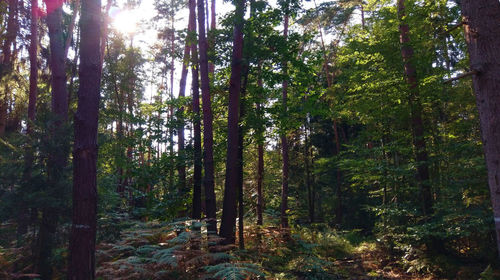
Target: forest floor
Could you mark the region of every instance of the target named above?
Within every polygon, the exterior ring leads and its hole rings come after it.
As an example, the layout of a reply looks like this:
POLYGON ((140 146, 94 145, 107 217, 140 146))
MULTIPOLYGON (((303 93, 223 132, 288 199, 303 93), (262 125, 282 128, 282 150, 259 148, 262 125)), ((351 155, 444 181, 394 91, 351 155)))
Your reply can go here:
MULTIPOLYGON (((143 222, 126 219, 119 221, 107 221, 101 224, 96 254, 98 279, 105 280, 184 279, 260 279, 281 280, 290 279, 305 280, 340 279, 373 280, 411 279, 422 280, 447 279, 470 280, 489 280, 500 279, 500 270, 486 269, 487 264, 462 264, 446 269, 437 265, 437 261, 431 258, 424 260, 415 258, 396 256, 373 239, 362 237, 357 231, 345 232, 337 232, 331 229, 316 231, 307 228, 295 229, 285 233, 276 227, 259 227, 253 226, 245 228, 245 250, 232 245, 228 246, 216 245, 219 238, 210 236, 203 231, 198 230, 203 224, 184 221, 173 223, 143 222)), ((0 248, 0 279, 36 279, 36 274, 31 273, 33 266, 27 258, 29 248, 0 248)), ((55 249, 55 279, 64 279, 67 248, 55 249)))

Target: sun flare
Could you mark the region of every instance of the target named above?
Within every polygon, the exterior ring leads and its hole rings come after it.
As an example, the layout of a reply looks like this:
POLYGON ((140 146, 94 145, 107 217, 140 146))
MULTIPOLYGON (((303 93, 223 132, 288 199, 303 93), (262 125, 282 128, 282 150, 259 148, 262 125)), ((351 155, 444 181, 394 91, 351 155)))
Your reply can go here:
POLYGON ((131 34, 136 32, 138 27, 139 20, 140 14, 139 16, 138 10, 124 10, 116 9, 115 11, 111 11, 110 13, 112 20, 112 24, 115 29, 120 32, 124 34, 131 34))

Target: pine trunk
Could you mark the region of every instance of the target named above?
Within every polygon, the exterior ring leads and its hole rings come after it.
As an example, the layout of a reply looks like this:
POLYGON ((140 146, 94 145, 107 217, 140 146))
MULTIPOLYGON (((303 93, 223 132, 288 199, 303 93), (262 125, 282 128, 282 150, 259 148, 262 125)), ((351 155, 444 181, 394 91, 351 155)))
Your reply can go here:
POLYGON ((227 244, 231 244, 235 242, 235 230, 237 207, 237 199, 239 175, 238 160, 238 153, 239 131, 238 127, 239 119, 239 109, 242 75, 243 41, 243 28, 245 0, 239 0, 235 3, 236 7, 236 12, 235 23, 233 33, 233 43, 230 84, 229 91, 228 120, 227 152, 226 165, 226 171, 224 195, 222 219, 220 230, 220 236, 224 239, 223 243, 227 244))
POLYGON ((213 148, 213 118, 211 105, 210 86, 208 63, 208 45, 205 30, 205 19, 204 0, 197 0, 198 8, 199 47, 200 55, 200 59, 199 63, 200 67, 203 110, 203 126, 204 132, 203 136, 204 150, 204 180, 206 207, 206 216, 208 223, 208 231, 212 234, 217 234, 216 207, 216 200, 214 186, 214 171, 213 148))
MULTIPOLYGON (((193 179, 194 183, 193 185, 192 218, 197 220, 201 219, 201 196, 202 174, 202 164, 201 141, 200 107, 199 84, 199 68, 198 57, 197 44, 193 43, 191 44, 192 82, 192 108, 194 116, 193 126, 194 142, 194 164, 193 179)), ((189 0, 189 20, 193 29, 191 34, 196 33, 196 0, 189 0)))
MULTIPOLYGON (((56 143, 57 147, 49 156, 48 163, 48 180, 51 190, 54 194, 53 198, 58 201, 63 198, 58 194, 64 193, 62 182, 64 175, 64 170, 67 164, 67 160, 69 149, 68 142, 63 135, 66 135, 65 128, 68 116, 68 95, 66 82, 65 45, 62 23, 62 1, 46 1, 47 13, 47 24, 49 32, 50 46, 50 61, 52 97, 51 99, 52 113, 55 120, 54 125, 49 132, 51 135, 50 139, 56 143)), ((59 209, 53 206, 46 206, 42 211, 42 220, 39 232, 39 246, 38 269, 42 279, 52 279, 52 266, 51 261, 58 221, 59 219, 59 209)))
MULTIPOLYGON (((185 127, 184 122, 184 107, 182 106, 179 110, 179 115, 181 118, 179 127, 177 128, 178 132, 178 163, 177 167, 179 179, 179 186, 180 192, 183 196, 186 191, 186 175, 185 152, 185 135, 184 131, 185 127)), ((190 35, 194 30, 193 24, 189 18, 188 25, 188 34, 186 39, 183 56, 183 63, 181 72, 181 76, 179 90, 179 97, 184 99, 185 95, 187 77, 188 75, 188 69, 190 58, 190 52, 193 44, 189 41, 190 35)))
POLYGON ((473 78, 473 84, 480 118, 482 138, 488 173, 488 179, 494 216, 498 252, 500 253, 500 162, 500 153, 500 100, 498 96, 500 92, 500 81, 499 77, 500 69, 500 55, 498 51, 498 47, 500 43, 500 4, 498 0, 486 0, 482 1, 472 0, 462 0, 461 5, 465 27, 465 34, 469 52, 471 70, 479 72, 473 78))
POLYGON ((81 23, 81 45, 80 68, 80 85, 78 95, 78 108, 74 118, 75 134, 75 139, 73 155, 73 214, 70 241, 68 279, 75 280, 91 280, 95 278, 95 256, 97 197, 97 157, 98 151, 97 136, 99 107, 101 72, 100 56, 101 0, 82 0, 81 23))

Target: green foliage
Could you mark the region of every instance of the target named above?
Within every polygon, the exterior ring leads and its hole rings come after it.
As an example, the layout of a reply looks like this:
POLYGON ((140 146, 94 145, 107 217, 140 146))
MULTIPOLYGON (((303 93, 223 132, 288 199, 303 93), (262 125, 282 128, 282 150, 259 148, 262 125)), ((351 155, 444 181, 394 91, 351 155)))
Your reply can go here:
POLYGON ((204 267, 208 273, 213 274, 212 278, 223 280, 242 280, 258 276, 262 277, 266 276, 259 270, 259 266, 249 263, 223 263, 212 266, 204 267))

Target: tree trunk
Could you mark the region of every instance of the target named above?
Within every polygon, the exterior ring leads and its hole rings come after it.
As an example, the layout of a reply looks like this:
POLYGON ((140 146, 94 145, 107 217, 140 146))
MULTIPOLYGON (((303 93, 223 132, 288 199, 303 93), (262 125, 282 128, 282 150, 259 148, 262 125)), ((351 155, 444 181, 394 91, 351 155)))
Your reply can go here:
MULTIPOLYGON (((264 175, 264 141, 265 143, 264 136, 264 128, 260 126, 258 133, 259 133, 258 146, 257 151, 258 149, 257 186, 257 205, 256 209, 257 213, 257 225, 263 225, 263 214, 262 216, 263 208, 263 195, 262 190, 264 175)), ((257 83, 260 93, 264 92, 263 91, 263 82, 261 73, 262 69, 262 65, 263 64, 259 63, 259 75, 257 83)), ((260 99, 256 105, 256 109, 259 117, 264 118, 264 114, 262 108, 261 100, 263 99, 261 94, 260 99)))
MULTIPOLYGON (((178 162, 177 167, 179 179, 179 186, 180 192, 183 197, 186 192, 186 175, 185 152, 185 136, 184 131, 185 127, 184 122, 184 107, 182 106, 179 110, 179 115, 181 119, 180 124, 178 128, 178 162)), ((183 57, 183 63, 181 72, 181 76, 179 90, 179 98, 185 98, 186 82, 188 73, 188 69, 190 58, 190 52, 193 44, 190 41, 190 34, 194 31, 195 27, 189 18, 188 27, 188 35, 187 33, 183 57)))
MULTIPOLYGON (((28 114, 27 131, 29 144, 26 150, 23 176, 23 180, 27 185, 31 177, 31 174, 34 157, 34 152, 31 139, 32 130, 32 126, 35 120, 38 89, 38 63, 37 59, 38 47, 38 0, 31 0, 31 6, 30 39, 29 54, 30 66, 29 89, 28 114)), ((27 233, 29 221, 28 212, 28 208, 21 204, 22 209, 20 214, 17 232, 19 237, 27 233)))
MULTIPOLYGON (((64 175, 64 168, 66 168, 69 149, 68 142, 65 138, 60 136, 66 135, 65 127, 68 116, 68 96, 66 82, 65 44, 62 23, 62 1, 46 1, 47 13, 47 23, 49 32, 50 46, 50 59, 52 98, 51 97, 52 109, 52 113, 55 118, 54 126, 49 133, 51 134, 51 140, 56 142, 57 148, 49 155, 48 164, 48 179, 51 190, 54 194, 53 198, 58 201, 64 198, 60 194, 64 192, 62 182, 64 175)), ((39 257, 38 269, 42 279, 52 279, 52 266, 51 262, 52 254, 59 216, 59 208, 52 206, 46 206, 42 211, 42 222, 40 226, 39 237, 39 257)))
MULTIPOLYGON (((289 160, 289 151, 287 135, 286 128, 281 128, 284 130, 281 135, 282 157, 282 183, 281 206, 281 228, 288 228, 288 194, 289 160)), ((285 115, 287 114, 288 84, 288 80, 287 61, 283 61, 283 71, 285 79, 282 84, 282 103, 283 108, 282 109, 285 115)), ((289 18, 288 14, 285 14, 284 23, 284 39, 287 40, 288 38, 288 32, 289 18)), ((281 121, 285 122, 284 120, 281 121)))
POLYGON ((206 207, 206 216, 208 223, 208 231, 212 234, 217 234, 216 207, 216 200, 214 186, 214 171, 213 148, 213 118, 211 105, 210 86, 208 67, 208 45, 205 30, 205 19, 204 0, 198 0, 198 17, 200 64, 201 84, 203 108, 203 126, 204 132, 203 136, 204 148, 204 168, 205 172, 204 176, 204 180, 206 207))
POLYGON ((397 5, 400 22, 399 30, 400 32, 401 54, 403 59, 406 80, 409 87, 409 104, 411 116, 411 126, 417 166, 417 179, 421 189, 422 209, 424 215, 428 215, 432 213, 432 199, 431 188, 429 179, 428 158, 424 134, 424 130, 422 116, 422 108, 418 86, 417 74, 416 69, 412 63, 413 57, 413 49, 410 44, 409 29, 409 25, 404 21, 406 16, 405 7, 405 0, 398 0, 397 5))
MULTIPOLYGON (((211 0, 211 23, 210 25, 211 35, 209 35, 209 48, 212 50, 214 50, 214 43, 215 43, 213 31, 214 32, 216 28, 216 0, 211 0)), ((213 75, 214 75, 215 71, 215 66, 213 62, 210 62, 209 65, 209 73, 213 75)))
POLYGON ((237 205, 236 200, 237 199, 239 175, 238 160, 238 138, 239 131, 238 126, 239 118, 238 114, 241 88, 243 48, 243 32, 245 0, 239 0, 235 3, 236 7, 236 14, 233 35, 233 43, 230 84, 229 91, 228 122, 227 151, 225 184, 224 195, 222 219, 220 230, 220 236, 224 239, 223 243, 227 244, 231 244, 235 242, 235 229, 237 205))
POLYGON ((97 198, 97 156, 98 150, 97 137, 99 106, 101 73, 100 54, 101 0, 82 0, 81 23, 80 87, 78 94, 78 107, 75 117, 75 139, 73 155, 73 175, 74 179, 73 186, 73 219, 70 240, 68 279, 75 280, 91 280, 95 278, 95 253, 97 198))
MULTIPOLYGON (((193 126, 194 142, 194 164, 193 179, 194 183, 193 185, 192 218, 197 220, 201 219, 201 196, 202 174, 202 164, 201 141, 200 106, 199 97, 199 70, 197 44, 192 42, 191 46, 192 80, 192 108, 194 116, 193 126)), ((189 35, 196 34, 196 0, 189 0, 189 21, 193 29, 189 35)))
POLYGON ((473 82, 480 119, 483 144, 488 172, 488 179, 494 216, 498 251, 500 255, 500 163, 499 159, 500 155, 500 100, 498 97, 500 90, 500 80, 498 76, 500 72, 500 56, 498 50, 500 43, 500 28, 498 24, 500 21, 500 4, 498 0, 486 0, 482 1, 466 0, 462 0, 461 5, 465 27, 465 34, 469 52, 471 70, 475 70, 479 73, 473 76, 473 82))
MULTIPOLYGON (((18 0, 9 0, 9 8, 7 26, 7 32, 5 37, 4 44, 2 47, 3 59, 0 55, 0 81, 2 81, 6 75, 8 75, 12 70, 13 65, 12 52, 12 45, 15 41, 17 36, 18 28, 18 23, 17 19, 18 11, 18 0)), ((0 138, 5 134, 7 123, 8 97, 8 89, 7 87, 1 96, 0 94, 0 138)))

